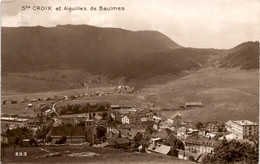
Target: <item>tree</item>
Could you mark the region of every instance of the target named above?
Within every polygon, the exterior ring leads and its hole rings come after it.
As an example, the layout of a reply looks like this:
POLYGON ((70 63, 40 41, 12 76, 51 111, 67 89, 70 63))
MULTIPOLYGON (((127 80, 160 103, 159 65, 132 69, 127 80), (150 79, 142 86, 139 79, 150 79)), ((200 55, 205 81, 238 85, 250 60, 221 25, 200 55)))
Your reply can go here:
POLYGON ((258 163, 258 145, 252 145, 246 142, 244 143, 240 143, 239 141, 233 140, 229 141, 223 140, 221 145, 220 145, 214 149, 214 154, 211 154, 207 155, 203 161, 205 163, 234 163, 241 162, 255 164, 253 163, 258 163))
POLYGON ((203 123, 201 122, 197 122, 195 125, 196 128, 199 129, 203 126, 203 123))
POLYGON ((105 136, 106 132, 106 128, 102 127, 103 126, 98 126, 97 129, 97 137, 100 139, 105 136))
POLYGON ((21 138, 20 137, 16 137, 15 140, 14 144, 17 145, 19 145, 21 138))
POLYGON ((38 142, 34 139, 30 139, 29 141, 29 145, 32 146, 38 146, 38 142))

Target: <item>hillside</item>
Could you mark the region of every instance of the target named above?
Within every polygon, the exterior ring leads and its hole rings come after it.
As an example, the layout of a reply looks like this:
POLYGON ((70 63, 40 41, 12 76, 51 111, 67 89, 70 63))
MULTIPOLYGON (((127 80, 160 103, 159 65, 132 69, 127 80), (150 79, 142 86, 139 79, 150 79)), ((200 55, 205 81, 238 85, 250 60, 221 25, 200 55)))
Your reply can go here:
POLYGON ((88 73, 108 75, 111 78, 125 76, 130 79, 141 78, 148 78, 163 74, 177 74, 184 70, 192 70, 197 69, 204 64, 208 59, 209 55, 216 54, 219 50, 206 49, 184 48, 179 45, 160 32, 154 31, 139 31, 135 32, 121 29, 111 28, 101 28, 84 25, 65 25, 47 28, 38 26, 36 27, 20 27, 16 28, 2 27, 2 64, 3 76, 10 72, 15 73, 25 73, 58 70, 82 70, 88 73))
POLYGON ((245 42, 247 43, 243 43, 229 50, 228 49, 227 56, 221 59, 221 66, 224 67, 229 68, 236 67, 240 67, 243 69, 252 69, 259 68, 259 42, 245 42))
POLYGON ((227 69, 221 68, 208 68, 203 68, 183 77, 164 84, 149 86, 145 87, 140 94, 146 100, 159 107, 169 109, 171 110, 163 110, 160 112, 164 115, 173 117, 178 114, 188 121, 203 121, 216 120, 225 122, 230 119, 238 120, 242 119, 246 119, 254 121, 259 121, 259 71, 255 69, 247 70, 236 68, 231 68, 227 69), (179 108, 179 105, 185 102, 201 102, 204 106, 204 108, 196 108, 188 110, 173 110, 179 108))
POLYGON ((180 48, 180 46, 166 36, 156 31, 142 31, 134 32, 121 29, 105 28, 101 28, 83 25, 65 25, 63 26, 59 26, 47 28, 38 26, 34 27, 2 28, 2 65, 3 72, 29 72, 42 70, 59 69, 84 69, 89 72, 96 73, 111 73, 113 76, 121 73, 119 70, 129 63, 128 61, 136 60, 144 54, 152 53, 162 51, 167 49, 180 48))

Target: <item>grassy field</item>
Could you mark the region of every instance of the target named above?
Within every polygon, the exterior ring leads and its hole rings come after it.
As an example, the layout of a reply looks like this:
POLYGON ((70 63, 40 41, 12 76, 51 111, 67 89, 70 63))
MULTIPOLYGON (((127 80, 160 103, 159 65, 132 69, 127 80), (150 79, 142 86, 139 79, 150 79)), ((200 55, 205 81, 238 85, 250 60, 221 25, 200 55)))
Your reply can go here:
POLYGON ((10 73, 2 75, 2 94, 5 95, 29 94, 33 93, 48 92, 52 91, 57 92, 71 89, 84 88, 80 84, 87 83, 90 87, 111 86, 110 82, 111 83, 118 83, 118 79, 110 80, 106 77, 108 76, 94 75, 86 72, 82 70, 76 70, 70 69, 72 70, 59 70, 41 71, 26 73, 10 73))
MULTIPOLYGON (((259 70, 241 70, 237 68, 228 69, 207 67, 185 75, 169 77, 171 75, 155 77, 151 81, 158 81, 158 83, 153 85, 149 84, 149 82, 135 82, 147 86, 137 90, 134 94, 122 95, 107 95, 96 97, 85 97, 75 100, 65 101, 57 105, 76 104, 85 102, 96 103, 106 101, 112 104, 123 105, 137 107, 143 104, 153 104, 162 108, 175 109, 179 107, 179 105, 185 102, 202 102, 205 108, 201 108, 189 110, 162 110, 160 114, 173 117, 178 114, 182 116, 184 120, 199 121, 206 121, 211 120, 226 121, 230 119, 248 119, 254 121, 259 121, 259 95, 258 91, 259 83, 259 70)), ((86 93, 88 89, 73 89, 54 92, 41 92, 25 94, 17 93, 18 94, 8 95, 2 94, 2 100, 7 99, 13 99, 53 97, 55 95, 59 96, 86 93)), ((19 104, 13 105, 10 104, 2 106, 2 113, 29 115, 34 113, 31 111, 27 112, 26 108, 28 104, 19 104)), ((104 92, 112 90, 117 86, 107 86, 97 87, 90 87, 91 90, 104 92)), ((34 106, 39 105, 36 102, 34 106)))
POLYGON ((182 160, 175 157, 170 156, 151 153, 140 153, 126 152, 122 150, 110 148, 102 148, 86 146, 63 146, 59 147, 22 147, 24 148, 16 147, 16 151, 14 151, 13 147, 4 147, 4 156, 2 156, 2 163, 60 163, 106 163, 104 164, 113 163, 161 163, 184 164, 194 163, 193 162, 182 160), (70 157, 69 155, 73 153, 82 153, 84 152, 89 152, 98 154, 91 157, 70 157), (48 153, 46 150, 52 153, 57 152, 63 153, 61 157, 35 158, 48 153), (23 152, 27 152, 27 157, 19 157, 15 156, 15 152, 23 152))
POLYGON ((191 110, 175 111, 163 111, 162 113, 166 116, 179 114, 187 120, 201 120, 199 121, 216 120, 225 121, 229 119, 248 119, 254 121, 258 121, 259 109, 259 104, 258 106, 259 98, 258 87, 259 81, 258 70, 224 69, 204 68, 189 75, 163 85, 157 85, 146 87, 143 91, 145 99, 155 103, 155 105, 165 108, 178 108, 179 104, 185 102, 202 102, 205 107, 191 110))

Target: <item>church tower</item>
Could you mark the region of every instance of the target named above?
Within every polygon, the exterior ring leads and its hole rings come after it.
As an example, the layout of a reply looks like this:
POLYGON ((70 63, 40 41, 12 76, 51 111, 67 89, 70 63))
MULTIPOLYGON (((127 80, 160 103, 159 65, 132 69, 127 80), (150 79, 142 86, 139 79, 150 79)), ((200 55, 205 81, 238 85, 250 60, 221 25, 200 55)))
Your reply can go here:
POLYGON ((90 143, 90 144, 94 144, 95 130, 95 123, 92 117, 90 112, 89 111, 89 115, 86 120, 85 127, 85 135, 86 141, 90 143))

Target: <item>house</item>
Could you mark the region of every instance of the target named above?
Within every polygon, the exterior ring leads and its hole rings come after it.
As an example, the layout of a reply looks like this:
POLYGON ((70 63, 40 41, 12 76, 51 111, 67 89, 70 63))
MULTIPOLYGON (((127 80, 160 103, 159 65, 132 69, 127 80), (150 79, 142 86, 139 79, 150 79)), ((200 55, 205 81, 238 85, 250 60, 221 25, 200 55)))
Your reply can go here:
POLYGON ((248 120, 243 120, 231 121, 231 120, 225 123, 226 130, 230 132, 236 136, 236 139, 245 139, 252 136, 257 136, 258 134, 258 124, 248 120))
POLYGON ((141 122, 145 122, 149 120, 148 119, 146 116, 141 116, 140 119, 141 122))
POLYGON ((128 139, 125 137, 121 137, 123 138, 117 138, 116 141, 116 146, 117 148, 128 149, 129 147, 129 143, 130 143, 128 139))
POLYGON ((129 115, 124 115, 122 118, 122 123, 125 124, 130 124, 130 119, 131 119, 129 115))
POLYGON ((109 139, 105 142, 107 142, 106 148, 107 147, 117 148, 115 147, 117 146, 116 139, 111 139, 113 138, 109 139))
POLYGON ((106 138, 111 139, 115 139, 119 137, 120 136, 119 133, 114 133, 110 132, 105 134, 106 138))
POLYGON ((182 123, 182 118, 178 115, 177 115, 172 119, 173 121, 172 126, 178 128, 182 123))
POLYGON ((190 156, 194 157, 195 161, 197 161, 201 155, 196 153, 188 152, 187 152, 183 150, 178 150, 178 158, 181 159, 188 160, 190 156))
POLYGON ((184 103, 184 108, 188 108, 199 107, 203 107, 202 103, 200 102, 188 102, 184 103))
POLYGON ((47 137, 50 136, 52 138, 52 142, 53 144, 60 140, 61 137, 64 136, 67 138, 66 142, 69 143, 79 143, 86 142, 85 129, 85 127, 83 126, 68 126, 62 125, 64 126, 54 127, 48 132, 47 137))
POLYGON ((210 132, 218 132, 219 130, 219 124, 215 122, 210 122, 206 124, 205 129, 206 130, 210 132))
POLYGON ((232 124, 233 124, 232 120, 230 120, 225 123, 225 127, 227 131, 228 132, 232 132, 232 124))
POLYGON ((115 121, 116 119, 116 115, 114 113, 110 113, 110 117, 115 121))
POLYGON ((141 132, 139 133, 144 134, 147 128, 148 127, 141 124, 138 125, 134 125, 130 127, 132 128, 129 130, 136 132, 141 132))
POLYGON ((133 142, 137 142, 141 140, 143 136, 140 132, 131 131, 127 134, 126 138, 131 141, 133 142))
POLYGON ((30 146, 30 139, 22 139, 22 140, 21 142, 22 146, 26 147, 30 146))
POLYGON ((150 139, 153 133, 153 131, 149 129, 147 129, 143 135, 143 138, 151 140, 150 139))
POLYGON ((230 133, 228 134, 223 136, 218 139, 220 140, 224 140, 225 138, 228 142, 229 141, 233 139, 236 139, 236 136, 234 134, 230 133))
POLYGON ((108 124, 108 120, 99 120, 96 122, 96 126, 101 126, 105 128, 107 128, 108 124))
POLYGON ((161 121, 162 119, 162 118, 157 116, 153 116, 152 119, 157 122, 161 121))
POLYGON ((177 139, 179 139, 183 141, 189 136, 197 136, 199 134, 199 130, 196 129, 191 127, 188 125, 187 126, 183 126, 177 129, 177 139))
POLYGON ((170 134, 166 129, 162 129, 162 130, 155 132, 152 134, 151 138, 159 138, 163 139, 163 140, 167 138, 170 134))
POLYGON ((173 125, 173 119, 168 118, 166 122, 166 125, 171 126, 173 125))
POLYGON ((196 154, 207 153, 213 153, 214 148, 221 145, 221 141, 219 140, 206 138, 202 137, 193 136, 191 137, 187 137, 185 141, 185 152, 198 153, 196 154))
POLYGON ((162 145, 158 144, 160 145, 149 144, 151 145, 147 148, 148 151, 157 153, 167 155, 169 155, 171 151, 171 147, 170 146, 162 145))
POLYGON ((41 125, 41 117, 37 117, 30 119, 27 121, 26 120, 25 127, 26 127, 31 130, 35 131, 39 129, 40 129, 41 125))
POLYGON ((29 102, 37 102, 37 99, 30 99, 29 102))
POLYGON ((167 145, 173 146, 175 146, 171 144, 175 142, 173 141, 176 141, 176 137, 173 133, 169 135, 164 139, 164 143, 166 144, 167 142, 167 145))
POLYGON ((19 118, 5 117, 2 116, 1 119, 1 126, 2 130, 5 130, 10 129, 10 130, 14 128, 21 127, 25 127, 26 125, 26 121, 27 123, 28 119, 19 118))
POLYGON ((115 133, 119 134, 119 131, 116 124, 114 123, 108 123, 106 129, 107 129, 107 133, 115 133))
POLYGON ((130 130, 128 129, 121 129, 120 128, 119 133, 122 137, 127 137, 130 132, 130 130))
POLYGON ((33 104, 28 104, 27 106, 28 108, 32 108, 33 106, 33 104))
POLYGON ((117 110, 121 109, 121 106, 119 105, 111 105, 110 108, 112 110, 117 110))

